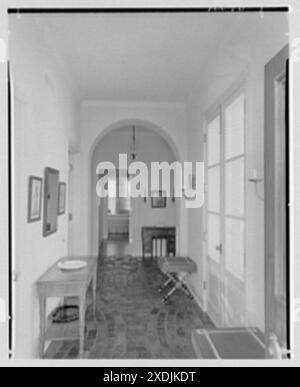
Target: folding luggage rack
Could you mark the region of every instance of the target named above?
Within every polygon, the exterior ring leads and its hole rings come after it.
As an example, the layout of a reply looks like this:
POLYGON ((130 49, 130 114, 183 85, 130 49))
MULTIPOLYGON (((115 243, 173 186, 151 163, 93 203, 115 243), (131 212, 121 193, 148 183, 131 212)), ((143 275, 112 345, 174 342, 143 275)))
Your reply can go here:
POLYGON ((193 297, 186 284, 187 278, 192 274, 197 271, 197 266, 195 262, 191 258, 187 257, 174 257, 158 257, 157 262, 160 269, 168 278, 159 290, 159 292, 163 292, 170 284, 173 284, 171 288, 163 298, 161 302, 166 302, 174 292, 178 289, 183 290, 187 296, 193 299, 193 297))

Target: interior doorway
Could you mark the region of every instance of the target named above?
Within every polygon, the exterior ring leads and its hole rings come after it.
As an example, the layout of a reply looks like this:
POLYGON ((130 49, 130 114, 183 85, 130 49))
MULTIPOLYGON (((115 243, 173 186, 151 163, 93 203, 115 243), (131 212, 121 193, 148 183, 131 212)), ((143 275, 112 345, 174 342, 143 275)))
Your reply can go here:
MULTIPOLYGON (((112 164, 116 170, 116 178, 110 181, 111 192, 118 186, 118 173, 128 173, 128 167, 134 161, 143 162, 151 172, 151 162, 166 162, 170 165, 179 159, 177 150, 174 149, 174 144, 163 131, 152 124, 140 121, 128 121, 114 125, 112 129, 107 130, 104 135, 100 137, 91 154, 91 185, 92 193, 91 202, 92 206, 91 213, 92 246, 93 254, 99 252, 109 239, 117 237, 128 240, 128 250, 130 255, 138 257, 142 256, 143 247, 141 235, 142 227, 176 227, 177 234, 176 239, 177 251, 180 251, 181 227, 181 218, 182 202, 169 196, 165 207, 158 209, 152 207, 151 195, 152 191, 149 183, 147 193, 136 198, 130 198, 130 194, 124 197, 118 195, 105 198, 99 198, 95 190, 100 176, 94 173, 100 162, 107 162, 112 164), (119 163, 119 157, 122 153, 127 155, 127 167, 126 172, 119 163), (133 126, 135 130, 135 140, 133 143, 133 126), (136 153, 133 158, 133 148, 136 153)), ((130 176, 128 176, 128 186, 121 188, 126 191, 130 191, 130 176)), ((150 182, 150 172, 148 176, 150 182)))
MULTIPOLYGON (((110 178, 108 184, 108 189, 109 193, 107 209, 108 225, 108 239, 113 240, 120 240, 130 242, 130 223, 131 211, 130 188, 130 180, 122 179, 120 177, 122 174, 117 169, 115 178, 110 178)), ((126 177, 127 171, 124 171, 123 175, 125 175, 126 177)))

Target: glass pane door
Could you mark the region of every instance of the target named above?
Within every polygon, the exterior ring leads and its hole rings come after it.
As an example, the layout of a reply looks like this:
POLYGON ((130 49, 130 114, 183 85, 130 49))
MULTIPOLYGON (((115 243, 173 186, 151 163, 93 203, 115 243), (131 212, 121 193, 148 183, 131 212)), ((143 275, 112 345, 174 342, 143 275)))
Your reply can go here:
POLYGON ((213 119, 208 121, 207 130, 206 159, 207 166, 206 173, 207 192, 206 197, 206 270, 207 290, 206 303, 208 312, 218 326, 243 326, 245 322, 245 195, 245 147, 244 143, 245 135, 245 97, 243 92, 233 96, 230 101, 221 105, 213 119))
POLYGON ((224 135, 225 139, 224 150, 224 205, 225 209, 224 214, 224 258, 225 262, 224 277, 225 284, 224 295, 228 307, 225 312, 224 319, 225 326, 245 326, 245 219, 245 139, 245 98, 243 92, 231 101, 223 110, 224 122, 224 135))
POLYGON ((207 192, 206 197, 207 219, 206 225, 207 239, 206 247, 207 257, 207 306, 209 315, 217 322, 221 325, 221 319, 222 315, 221 311, 222 307, 221 298, 222 274, 222 260, 221 227, 222 217, 221 194, 221 124, 220 113, 215 118, 208 123, 207 130, 207 155, 206 159, 207 165, 207 192))
POLYGON ((245 137, 244 128, 244 94, 242 94, 224 109, 225 121, 224 127, 225 139, 225 226, 225 262, 226 270, 241 280, 244 281, 244 262, 245 258, 244 249, 244 234, 245 212, 245 172, 244 137, 245 137))

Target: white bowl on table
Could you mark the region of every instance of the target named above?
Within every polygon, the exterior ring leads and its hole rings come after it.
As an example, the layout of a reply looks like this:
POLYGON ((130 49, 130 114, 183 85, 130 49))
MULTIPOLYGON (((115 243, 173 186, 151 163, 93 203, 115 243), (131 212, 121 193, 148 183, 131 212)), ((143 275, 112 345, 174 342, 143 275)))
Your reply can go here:
POLYGON ((67 261, 62 261, 58 263, 58 267, 63 271, 72 271, 81 270, 87 267, 87 263, 86 261, 78 260, 65 260, 67 261))

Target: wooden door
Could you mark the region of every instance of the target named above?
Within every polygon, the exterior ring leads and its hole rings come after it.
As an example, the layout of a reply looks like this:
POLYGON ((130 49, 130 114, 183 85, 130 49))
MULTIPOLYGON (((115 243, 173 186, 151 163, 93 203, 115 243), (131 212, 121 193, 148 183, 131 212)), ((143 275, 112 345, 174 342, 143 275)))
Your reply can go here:
POLYGON ((287 95, 288 85, 288 58, 289 50, 288 45, 266 65, 265 70, 265 285, 266 337, 267 357, 279 358, 286 357, 286 350, 290 348, 289 315, 289 279, 288 232, 288 129, 287 95))

